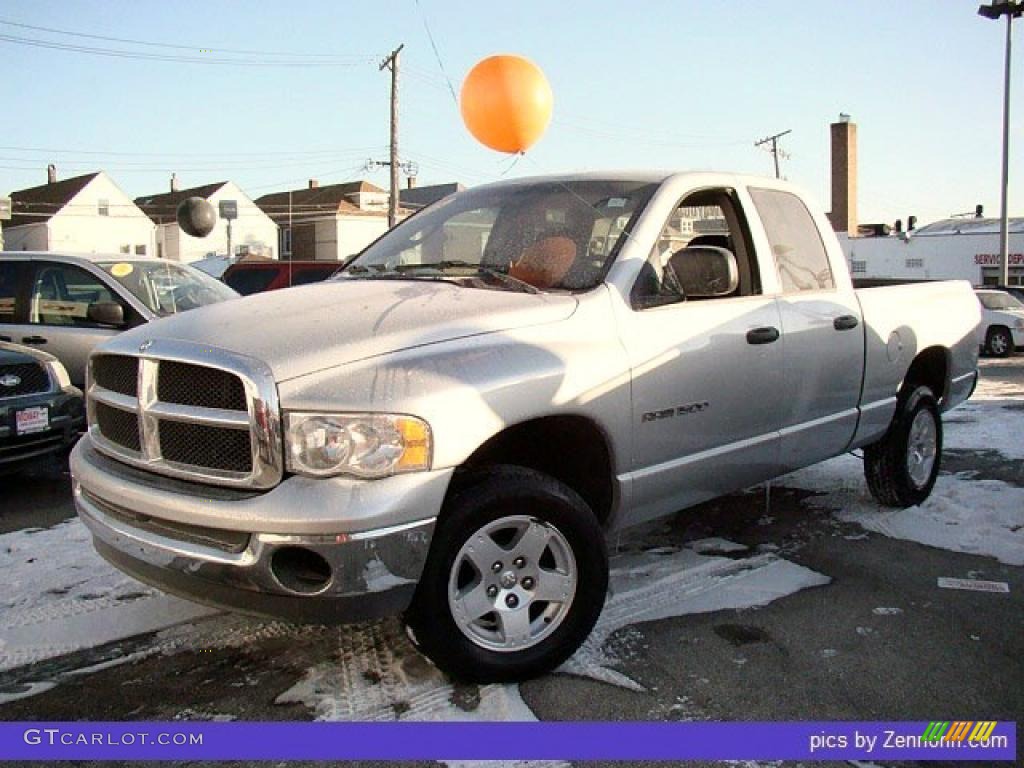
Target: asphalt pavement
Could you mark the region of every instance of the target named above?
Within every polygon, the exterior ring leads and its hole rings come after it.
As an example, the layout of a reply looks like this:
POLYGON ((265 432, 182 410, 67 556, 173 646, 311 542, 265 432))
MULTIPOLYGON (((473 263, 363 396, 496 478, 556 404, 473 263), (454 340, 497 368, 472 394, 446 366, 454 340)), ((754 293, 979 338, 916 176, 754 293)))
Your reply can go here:
MULTIPOLYGON (((802 589, 758 607, 679 615, 618 628, 603 645, 617 672, 638 684, 631 688, 569 674, 554 674, 518 686, 522 699, 539 720, 1020 720, 1024 709, 1024 568, 1002 564, 994 558, 941 549, 872 533, 811 503, 815 493, 787 486, 784 479, 773 485, 769 499, 760 487, 683 512, 645 532, 636 546, 645 551, 675 551, 694 541, 716 537, 744 547, 716 553, 741 562, 770 553, 829 578, 829 584, 802 589), (1008 594, 939 589, 939 576, 1006 582, 1008 594)), ((155 634, 146 634, 0 671, 0 694, 25 691, 42 681, 56 685, 0 705, 0 720, 161 720, 186 719, 308 720, 326 713, 309 702, 281 697, 315 668, 342 662, 347 653, 379 658, 383 674, 361 666, 367 691, 397 669, 405 683, 438 674, 406 644, 395 624, 361 634, 338 628, 261 625, 237 641, 201 646, 159 644, 155 634)), ((73 515, 68 475, 57 462, 1 478, 0 532, 51 526, 73 515)), ((1005 460, 992 445, 989 450, 951 452, 943 469, 1024 489, 1024 462, 1005 460)), ((1005 361, 985 361, 983 376, 1024 397, 1024 355, 1005 361)), ((451 686, 451 705, 470 712, 491 694, 474 686, 451 686)), ((397 718, 409 709, 399 699, 388 699, 397 718)))

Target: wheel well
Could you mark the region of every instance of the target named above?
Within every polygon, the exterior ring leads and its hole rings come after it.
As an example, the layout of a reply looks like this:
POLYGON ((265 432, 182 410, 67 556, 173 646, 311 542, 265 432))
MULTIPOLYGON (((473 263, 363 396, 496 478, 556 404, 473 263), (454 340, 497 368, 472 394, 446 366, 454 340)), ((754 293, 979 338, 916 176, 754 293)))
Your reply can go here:
POLYGON ((604 524, 611 512, 614 495, 613 470, 607 438, 598 426, 585 417, 565 415, 546 417, 521 423, 507 428, 491 438, 476 450, 462 466, 461 470, 473 470, 491 464, 510 464, 534 469, 557 479, 575 490, 587 503, 596 515, 599 523, 604 524))
POLYGON ((901 393, 905 395, 912 391, 916 387, 922 385, 928 386, 933 391, 940 402, 945 398, 948 378, 948 351, 941 347, 931 347, 920 352, 913 361, 905 377, 901 393))
POLYGON ((991 336, 993 332, 997 331, 997 330, 1006 332, 1008 334, 1010 333, 1009 328, 1000 324, 994 324, 990 325, 986 332, 986 339, 991 336))

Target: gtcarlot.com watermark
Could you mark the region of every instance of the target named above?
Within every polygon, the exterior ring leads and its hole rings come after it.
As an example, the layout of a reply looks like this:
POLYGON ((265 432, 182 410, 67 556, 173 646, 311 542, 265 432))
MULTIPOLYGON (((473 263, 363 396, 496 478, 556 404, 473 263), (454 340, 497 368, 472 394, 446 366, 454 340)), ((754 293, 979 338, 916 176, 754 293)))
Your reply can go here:
POLYGON ((169 746, 202 746, 204 734, 161 731, 153 732, 141 730, 134 732, 115 732, 96 730, 79 730, 56 728, 27 728, 23 735, 24 742, 29 745, 64 746, 169 746))

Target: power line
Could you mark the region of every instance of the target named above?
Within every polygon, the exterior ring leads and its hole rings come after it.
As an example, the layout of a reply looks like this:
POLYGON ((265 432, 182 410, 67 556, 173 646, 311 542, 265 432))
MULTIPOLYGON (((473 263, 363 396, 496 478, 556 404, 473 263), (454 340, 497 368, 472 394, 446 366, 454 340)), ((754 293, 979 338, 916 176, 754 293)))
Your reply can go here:
POLYGON ((0 25, 9 26, 75 37, 145 46, 182 50, 209 52, 215 53, 251 55, 266 56, 264 55, 298 58, 314 58, 339 61, 354 59, 362 60, 367 57, 336 54, 276 51, 226 48, 215 48, 207 46, 168 43, 99 35, 27 24, 6 19, 0 19, 0 25))
POLYGON ((374 58, 368 56, 347 60, 292 60, 262 56, 258 57, 249 55, 237 58, 218 58, 203 55, 191 56, 152 53, 122 49, 94 47, 0 34, 0 41, 19 45, 116 58, 169 62, 248 66, 321 67, 351 66, 373 63, 374 58))
POLYGON ((357 155, 380 149, 387 145, 373 145, 367 146, 331 149, 325 148, 310 150, 262 150, 246 152, 189 152, 183 153, 145 152, 116 150, 74 149, 46 147, 0 146, 0 151, 16 151, 40 153, 138 157, 172 158, 225 157, 260 157, 268 155, 283 156, 310 156, 317 155, 330 156, 357 155))

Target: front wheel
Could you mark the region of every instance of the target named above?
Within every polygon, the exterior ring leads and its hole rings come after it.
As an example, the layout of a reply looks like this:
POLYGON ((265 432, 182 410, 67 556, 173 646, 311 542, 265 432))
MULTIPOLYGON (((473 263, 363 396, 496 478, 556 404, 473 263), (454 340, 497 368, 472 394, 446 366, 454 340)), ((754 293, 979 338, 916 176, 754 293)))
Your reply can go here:
POLYGON ((451 677, 474 682, 503 682, 527 679, 545 673, 565 661, 589 634, 601 612, 607 590, 608 564, 603 532, 588 505, 569 487, 539 472, 519 467, 494 467, 456 493, 445 505, 417 591, 406 620, 420 649, 451 677))
POLYGON ((1011 335, 1007 329, 999 327, 990 330, 987 340, 986 349, 990 355, 998 357, 1005 357, 1009 355, 1014 347, 1011 335))
POLYGON ((883 505, 897 507, 908 507, 920 504, 930 495, 939 471, 942 447, 942 426, 937 401, 931 389, 924 385, 912 390, 908 396, 901 398, 892 424, 883 439, 865 448, 864 455, 865 476, 872 495, 883 505))

